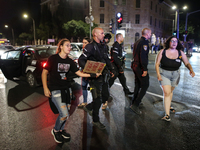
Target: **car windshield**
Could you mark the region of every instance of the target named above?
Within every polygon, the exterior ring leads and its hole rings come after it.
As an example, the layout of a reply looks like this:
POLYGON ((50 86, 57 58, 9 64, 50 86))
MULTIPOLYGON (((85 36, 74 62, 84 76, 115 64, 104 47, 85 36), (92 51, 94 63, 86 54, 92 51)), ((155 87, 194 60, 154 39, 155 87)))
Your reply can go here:
POLYGON ((56 53, 56 49, 51 48, 49 49, 41 49, 36 51, 37 55, 41 58, 47 58, 52 55, 56 53))

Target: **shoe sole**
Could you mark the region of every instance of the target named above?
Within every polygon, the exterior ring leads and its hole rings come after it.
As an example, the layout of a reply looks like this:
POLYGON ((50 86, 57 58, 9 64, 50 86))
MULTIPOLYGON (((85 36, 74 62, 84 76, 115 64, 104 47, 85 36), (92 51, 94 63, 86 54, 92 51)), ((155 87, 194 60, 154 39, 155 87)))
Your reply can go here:
POLYGON ((138 115, 141 115, 141 112, 138 113, 138 112, 131 108, 129 109, 138 115))
POLYGON ((57 140, 56 140, 55 136, 53 132, 53 128, 51 131, 52 136, 53 134, 54 140, 58 143, 63 143, 63 140, 62 142, 57 140))
POLYGON ((98 129, 102 130, 106 129, 106 127, 102 128, 99 127, 93 123, 93 126, 97 127, 98 129))
POLYGON ((90 116, 92 116, 92 115, 89 110, 85 107, 83 107, 83 110, 88 113, 89 113, 90 116))
POLYGON ((70 139, 70 137, 67 137, 63 135, 61 136, 66 139, 70 139))

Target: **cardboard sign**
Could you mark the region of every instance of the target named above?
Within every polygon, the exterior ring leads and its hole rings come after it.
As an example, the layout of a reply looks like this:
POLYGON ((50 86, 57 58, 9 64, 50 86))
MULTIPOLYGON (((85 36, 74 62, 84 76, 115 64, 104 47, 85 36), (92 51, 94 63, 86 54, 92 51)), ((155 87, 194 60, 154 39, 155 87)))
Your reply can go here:
POLYGON ((103 70, 106 65, 105 63, 92 61, 88 60, 87 60, 86 64, 83 70, 83 72, 88 73, 102 73, 103 70))

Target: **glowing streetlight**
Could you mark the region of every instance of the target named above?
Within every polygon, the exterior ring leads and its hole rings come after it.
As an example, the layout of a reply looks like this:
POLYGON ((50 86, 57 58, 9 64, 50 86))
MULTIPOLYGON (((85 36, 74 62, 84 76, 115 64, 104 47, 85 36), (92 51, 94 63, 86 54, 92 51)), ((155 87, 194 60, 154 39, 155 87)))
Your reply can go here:
MULTIPOLYGON (((12 32, 13 44, 14 47, 15 45, 14 32, 13 28, 11 28, 12 32)), ((5 24, 5 28, 8 28, 10 26, 6 25, 5 24)))
MULTIPOLYGON (((176 6, 172 6, 172 10, 173 8, 176 12, 175 21, 175 28, 178 40, 179 38, 179 10, 180 9, 176 8, 176 6)), ((182 8, 183 10, 187 9, 187 6, 185 6, 182 8)))
MULTIPOLYGON (((31 16, 30 18, 32 19, 33 23, 33 29, 34 39, 34 43, 36 46, 36 42, 35 31, 35 21, 31 16)), ((28 18, 28 15, 26 14, 23 15, 24 18, 28 18)))

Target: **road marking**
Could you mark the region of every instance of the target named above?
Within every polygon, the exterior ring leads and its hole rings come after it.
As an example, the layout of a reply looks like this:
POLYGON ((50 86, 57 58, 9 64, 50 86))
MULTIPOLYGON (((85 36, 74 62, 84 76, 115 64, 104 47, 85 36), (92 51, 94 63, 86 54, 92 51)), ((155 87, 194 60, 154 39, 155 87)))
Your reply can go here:
MULTIPOLYGON (((146 93, 151 95, 156 96, 160 98, 164 98, 162 97, 164 96, 153 93, 147 91, 146 93)), ((114 82, 114 84, 121 86, 122 86, 120 83, 114 82)), ((130 88, 129 85, 128 88, 130 88)))

